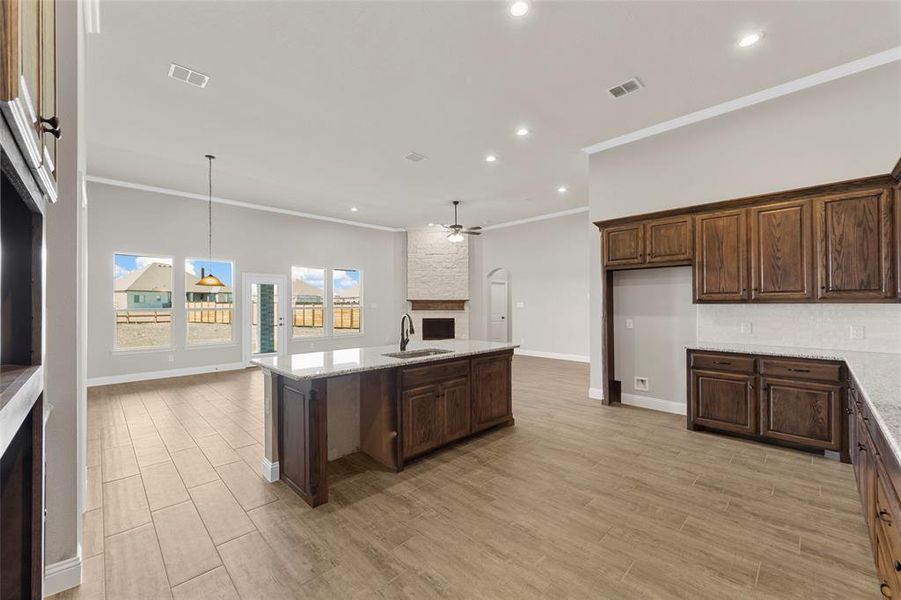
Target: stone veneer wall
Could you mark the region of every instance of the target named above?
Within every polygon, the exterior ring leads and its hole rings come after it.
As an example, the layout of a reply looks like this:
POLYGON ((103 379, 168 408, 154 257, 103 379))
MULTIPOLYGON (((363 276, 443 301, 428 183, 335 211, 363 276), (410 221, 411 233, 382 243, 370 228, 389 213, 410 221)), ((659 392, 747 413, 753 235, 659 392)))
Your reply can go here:
POLYGON ((429 228, 429 229, 409 231, 407 239, 407 299, 469 299, 469 244, 465 241, 461 243, 453 243, 447 240, 447 232, 442 228, 429 228))

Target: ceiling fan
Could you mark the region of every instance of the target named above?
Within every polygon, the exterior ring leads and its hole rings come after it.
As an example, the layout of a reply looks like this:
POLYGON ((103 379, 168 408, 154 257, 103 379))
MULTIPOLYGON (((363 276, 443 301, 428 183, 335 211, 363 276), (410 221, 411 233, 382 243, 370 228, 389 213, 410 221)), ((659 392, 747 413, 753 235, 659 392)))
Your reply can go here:
POLYGON ((463 235, 480 235, 482 227, 478 226, 469 228, 464 228, 464 226, 458 223, 457 212, 457 207, 461 202, 458 200, 453 201, 454 209, 454 224, 450 225, 440 225, 450 232, 447 237, 449 241, 457 243, 461 242, 465 239, 463 235))

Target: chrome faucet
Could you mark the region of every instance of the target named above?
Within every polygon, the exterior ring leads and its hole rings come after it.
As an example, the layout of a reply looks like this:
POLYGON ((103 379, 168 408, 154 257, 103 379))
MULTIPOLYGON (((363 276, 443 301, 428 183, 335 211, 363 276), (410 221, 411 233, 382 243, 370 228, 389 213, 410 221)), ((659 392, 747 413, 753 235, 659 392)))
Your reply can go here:
POLYGON ((400 326, 401 326, 400 351, 405 351, 410 339, 409 336, 415 333, 412 318, 408 313, 406 313, 402 316, 400 326), (405 320, 409 322, 409 330, 405 330, 404 324, 405 320))

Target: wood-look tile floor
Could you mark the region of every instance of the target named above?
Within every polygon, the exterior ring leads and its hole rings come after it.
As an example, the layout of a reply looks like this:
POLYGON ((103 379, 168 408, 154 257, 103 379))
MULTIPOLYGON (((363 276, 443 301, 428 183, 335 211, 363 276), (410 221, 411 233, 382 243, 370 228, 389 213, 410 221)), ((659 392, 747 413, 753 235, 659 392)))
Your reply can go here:
POLYGON ((253 370, 90 389, 88 408, 88 483, 84 533, 84 584, 58 598, 130 600, 145 598, 338 598, 527 598, 854 599, 879 595, 851 468, 817 456, 686 430, 683 417, 626 407, 606 408, 587 398, 588 365, 516 356, 513 375, 515 427, 496 430, 425 458, 398 474, 381 471, 359 454, 331 463, 331 503, 313 511, 281 484, 267 484, 257 474, 262 438, 262 376, 253 370))

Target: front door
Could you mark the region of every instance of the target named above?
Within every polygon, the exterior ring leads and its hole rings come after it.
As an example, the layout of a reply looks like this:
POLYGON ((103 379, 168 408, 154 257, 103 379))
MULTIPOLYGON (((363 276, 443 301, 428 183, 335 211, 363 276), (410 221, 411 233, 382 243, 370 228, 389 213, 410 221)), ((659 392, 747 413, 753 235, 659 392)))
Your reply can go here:
POLYGON ((286 353, 288 333, 285 326, 285 315, 288 301, 286 276, 280 275, 243 274, 244 318, 243 352, 245 364, 256 357, 286 353))

